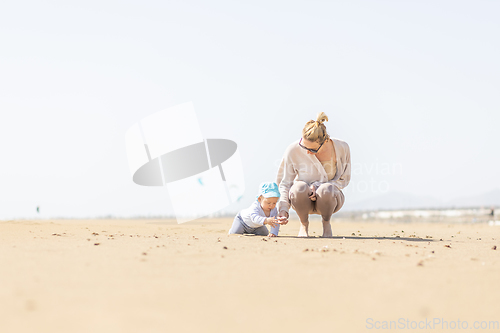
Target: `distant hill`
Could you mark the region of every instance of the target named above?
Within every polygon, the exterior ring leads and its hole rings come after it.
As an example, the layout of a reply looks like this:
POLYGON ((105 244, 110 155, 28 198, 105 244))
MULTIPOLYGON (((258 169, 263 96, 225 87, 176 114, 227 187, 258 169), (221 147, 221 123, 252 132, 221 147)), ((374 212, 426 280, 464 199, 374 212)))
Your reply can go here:
POLYGON ((352 211, 361 210, 385 210, 404 209, 429 208, 436 208, 440 207, 442 203, 437 199, 430 196, 422 196, 401 192, 390 192, 372 198, 366 199, 356 202, 350 202, 346 200, 343 209, 352 211))
POLYGON ((354 202, 346 201, 343 208, 344 211, 373 210, 417 209, 422 209, 449 208, 454 207, 458 208, 463 207, 500 206, 500 189, 496 189, 479 195, 471 196, 465 196, 447 201, 440 200, 431 196, 423 196, 400 192, 390 192, 375 197, 354 202))
POLYGON ((473 196, 466 196, 455 199, 445 203, 448 206, 464 207, 469 206, 500 206, 500 189, 496 189, 479 195, 473 196))

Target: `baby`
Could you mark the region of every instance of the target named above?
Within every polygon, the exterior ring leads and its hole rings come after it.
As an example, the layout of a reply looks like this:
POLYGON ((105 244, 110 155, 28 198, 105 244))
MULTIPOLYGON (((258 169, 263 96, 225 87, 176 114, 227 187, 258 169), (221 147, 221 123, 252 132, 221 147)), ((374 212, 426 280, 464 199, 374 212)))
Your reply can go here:
POLYGON ((289 221, 284 217, 280 218, 276 217, 278 213, 276 208, 276 204, 280 196, 277 183, 267 182, 261 184, 259 194, 250 207, 242 210, 237 214, 229 231, 229 234, 253 234, 263 236, 275 237, 278 235, 280 224, 285 224, 289 221), (265 225, 271 225, 271 234, 265 225))

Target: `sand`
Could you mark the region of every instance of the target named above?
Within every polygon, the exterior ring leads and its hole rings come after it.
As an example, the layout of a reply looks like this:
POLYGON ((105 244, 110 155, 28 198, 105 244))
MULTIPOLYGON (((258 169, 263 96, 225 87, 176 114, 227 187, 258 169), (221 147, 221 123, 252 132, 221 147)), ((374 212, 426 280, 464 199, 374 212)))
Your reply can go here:
POLYGON ((457 326, 478 327, 500 322, 500 227, 485 224, 389 223, 362 221, 343 221, 333 223, 334 238, 320 239, 321 224, 311 221, 311 239, 297 238, 298 221, 292 219, 276 239, 257 236, 227 236, 232 219, 204 220, 180 225, 168 220, 111 220, 72 220, 0 221, 0 332, 305 332, 359 332, 380 331, 386 325, 406 329, 426 325, 427 331, 456 331, 457 326))

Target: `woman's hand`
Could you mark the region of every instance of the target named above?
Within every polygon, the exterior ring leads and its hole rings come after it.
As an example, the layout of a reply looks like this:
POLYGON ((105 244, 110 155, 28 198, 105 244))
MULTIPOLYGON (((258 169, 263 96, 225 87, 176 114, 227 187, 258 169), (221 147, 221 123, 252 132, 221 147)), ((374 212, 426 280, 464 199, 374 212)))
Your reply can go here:
POLYGON ((289 222, 288 221, 289 213, 283 210, 281 211, 280 211, 278 215, 278 219, 280 222, 280 224, 285 225, 289 222))
POLYGON ((309 193, 309 197, 311 201, 316 201, 317 197, 316 199, 316 189, 314 185, 312 185, 310 186, 311 192, 309 193))

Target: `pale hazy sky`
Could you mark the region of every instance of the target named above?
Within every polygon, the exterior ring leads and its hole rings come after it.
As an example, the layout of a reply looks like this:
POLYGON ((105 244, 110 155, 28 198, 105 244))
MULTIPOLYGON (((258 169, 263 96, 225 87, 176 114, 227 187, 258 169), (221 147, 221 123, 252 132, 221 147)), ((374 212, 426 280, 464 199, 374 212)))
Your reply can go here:
POLYGON ((124 134, 131 125, 148 115, 183 102, 193 101, 205 138, 229 138, 238 144, 246 177, 246 193, 240 204, 228 207, 232 211, 251 204, 261 181, 274 181, 279 161, 287 145, 299 138, 303 125, 323 110, 331 120, 325 124, 332 136, 349 142, 353 166, 352 182, 345 190, 347 204, 391 190, 435 197, 444 200, 499 188, 500 98, 500 1, 246 1, 100 1, 2 1, 0 5, 0 218, 33 217, 38 204, 43 216, 66 216, 87 217, 110 214, 122 216, 172 213, 169 196, 164 188, 141 187, 132 182, 127 163, 124 134))

